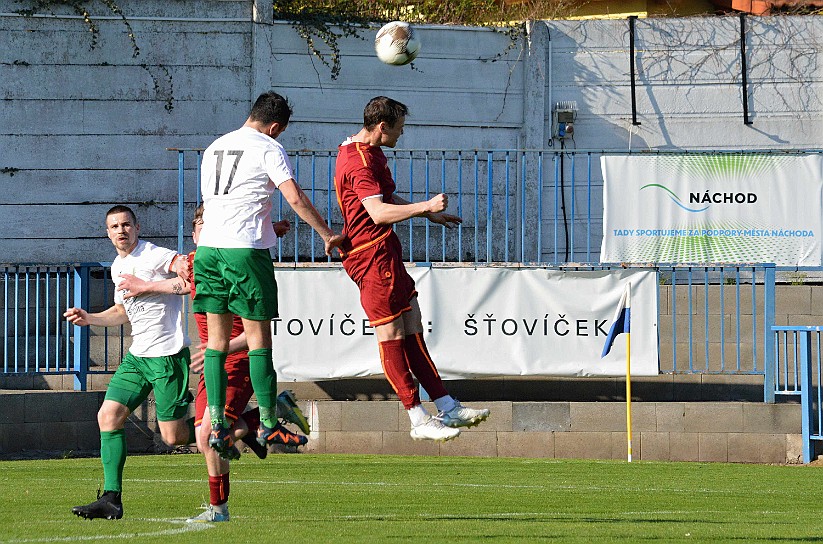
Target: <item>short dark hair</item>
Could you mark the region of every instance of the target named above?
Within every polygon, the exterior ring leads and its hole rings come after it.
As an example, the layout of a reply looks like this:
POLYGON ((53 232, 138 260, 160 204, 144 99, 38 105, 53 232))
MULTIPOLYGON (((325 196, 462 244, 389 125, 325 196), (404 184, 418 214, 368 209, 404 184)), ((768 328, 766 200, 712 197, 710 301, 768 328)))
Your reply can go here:
POLYGON ((408 107, 400 102, 384 96, 379 96, 370 100, 364 110, 364 128, 371 130, 381 122, 387 123, 390 127, 394 127, 400 118, 407 116, 409 113, 408 107))
POLYGON ((194 229, 198 223, 198 221, 202 223, 203 219, 204 206, 205 205, 201 204, 195 209, 192 224, 192 228, 194 229))
POLYGON ((138 222, 136 215, 133 210, 129 207, 124 205, 115 205, 107 211, 106 215, 106 219, 110 216, 115 214, 124 213, 128 213, 131 217, 135 225, 139 223, 138 222))
POLYGON ((267 124, 277 122, 284 126, 288 124, 292 113, 292 109, 287 99, 275 92, 270 91, 260 95, 255 102, 251 110, 249 117, 252 121, 260 122, 267 124))

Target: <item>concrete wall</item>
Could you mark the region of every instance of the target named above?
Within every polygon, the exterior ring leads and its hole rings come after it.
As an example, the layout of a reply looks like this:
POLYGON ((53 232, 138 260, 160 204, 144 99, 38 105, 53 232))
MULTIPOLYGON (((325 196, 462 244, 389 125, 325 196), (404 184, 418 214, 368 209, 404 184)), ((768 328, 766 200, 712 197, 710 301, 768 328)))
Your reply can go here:
MULTIPOLYGON (((314 453, 339 453, 461 456, 626 459, 625 403, 618 402, 496 402, 473 403, 491 408, 491 418, 480 426, 466 430, 456 440, 445 443, 413 441, 409 435, 409 423, 402 404, 396 401, 303 401, 300 408, 310 417, 313 430, 308 444, 299 450, 314 453)), ((767 405, 760 403, 724 402, 720 403, 634 402, 632 408, 633 458, 639 460, 772 463, 799 463, 802 456, 799 405, 767 405)), ((0 398, 0 457, 93 454, 100 449, 95 415, 103 393, 5 392, 0 398)), ((129 418, 126 427, 129 452, 143 453, 169 450, 158 438, 153 403, 147 402, 129 418)))
MULTIPOLYGON (((412 112, 402 144, 405 149, 547 148, 560 142, 551 138, 551 104, 575 100, 579 109, 574 140, 563 144, 578 149, 776 149, 818 147, 823 138, 819 57, 823 22, 819 17, 749 18, 748 49, 750 126, 743 123, 738 18, 649 19, 636 21, 637 125, 632 124, 627 21, 552 21, 532 24, 529 35, 514 42, 506 34, 483 28, 419 26, 423 49, 413 66, 391 67, 376 61, 370 43, 371 31, 340 40, 342 71, 335 80, 288 23, 271 21, 270 3, 259 0, 190 1, 120 0, 141 52, 135 57, 125 24, 100 3, 89 4, 100 35, 94 48, 86 24, 65 7, 36 18, 19 17, 20 1, 0 0, 0 198, 0 262, 110 261, 114 252, 103 236, 102 215, 113 203, 132 203, 142 220, 144 237, 167 246, 175 246, 177 158, 167 147, 201 147, 244 122, 252 97, 272 87, 291 98, 296 116, 281 140, 290 149, 330 149, 358 128, 366 100, 383 93, 407 102, 412 112)), ((184 198, 190 203, 196 199, 192 181, 184 198)))

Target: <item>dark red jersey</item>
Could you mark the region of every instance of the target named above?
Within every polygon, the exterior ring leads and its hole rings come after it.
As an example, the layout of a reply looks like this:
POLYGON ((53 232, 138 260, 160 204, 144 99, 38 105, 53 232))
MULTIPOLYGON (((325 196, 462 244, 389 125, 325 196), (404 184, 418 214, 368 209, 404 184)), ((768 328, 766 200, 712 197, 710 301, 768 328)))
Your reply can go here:
POLYGON ((339 146, 335 172, 335 187, 339 206, 342 212, 344 222, 343 235, 345 239, 341 247, 341 252, 343 257, 359 252, 384 239, 393 233, 392 225, 376 225, 361 202, 364 198, 382 196, 383 202, 393 203, 392 196, 396 188, 384 154, 380 147, 358 142, 346 142, 339 146))

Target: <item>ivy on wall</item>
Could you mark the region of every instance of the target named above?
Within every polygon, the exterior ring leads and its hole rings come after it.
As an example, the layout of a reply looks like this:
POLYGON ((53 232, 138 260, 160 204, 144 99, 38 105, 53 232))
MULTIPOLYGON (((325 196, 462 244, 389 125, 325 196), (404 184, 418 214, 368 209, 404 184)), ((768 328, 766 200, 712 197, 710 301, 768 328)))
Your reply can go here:
MULTIPOLYGON (((17 10, 19 14, 30 17, 45 11, 50 11, 56 6, 66 6, 72 9, 77 15, 81 16, 86 24, 91 35, 91 49, 96 48, 99 37, 99 29, 96 23, 92 18, 86 5, 89 4, 89 0, 30 0, 29 7, 17 10)), ((140 53, 132 27, 119 6, 113 0, 98 0, 115 15, 120 17, 127 30, 133 51, 133 57, 137 57, 140 53)))
MULTIPOLYGON (((356 2, 349 0, 326 0, 322 2, 308 2, 304 0, 274 0, 274 19, 289 21, 298 34, 306 41, 309 51, 330 69, 332 79, 337 79, 341 70, 339 39, 347 37, 355 37, 365 40, 364 33, 371 25, 397 20, 413 23, 468 25, 473 26, 488 26, 509 36, 510 42, 506 50, 515 48, 525 34, 525 27, 515 12, 522 14, 525 5, 532 5, 527 2, 509 8, 500 0, 460 0, 445 2, 437 0, 425 0, 414 3, 401 3, 394 0, 371 0, 356 2), (325 48, 318 47, 318 42, 325 44, 325 48)), ((543 0, 543 4, 563 4, 569 0, 543 0)))
MULTIPOLYGON (((332 79, 336 79, 342 70, 339 40, 348 36, 365 40, 364 35, 371 25, 397 20, 415 23, 487 26, 510 37, 509 45, 492 62, 520 44, 525 33, 524 20, 536 17, 553 18, 570 15, 582 2, 570 0, 526 0, 509 4, 501 0, 425 0, 409 3, 391 0, 272 0, 274 19, 289 21, 293 28, 306 42, 310 53, 320 60, 330 71, 332 79)), ((82 18, 90 33, 92 50, 98 45, 99 27, 90 13, 89 6, 98 2, 113 14, 121 18, 132 46, 133 58, 141 54, 134 31, 120 6, 113 0, 18 0, 26 6, 16 12, 28 17, 66 7, 82 18)), ((174 106, 172 75, 166 66, 160 65, 154 67, 142 62, 141 67, 149 73, 156 95, 165 102, 165 109, 171 113, 174 106), (161 84, 160 78, 165 79, 165 85, 161 84)))
MULTIPOLYGON (((99 28, 96 22, 92 17, 87 6, 94 2, 89 0, 27 0, 28 6, 16 11, 27 18, 46 12, 54 14, 53 10, 57 7, 68 7, 77 15, 81 16, 91 35, 90 49, 97 48, 99 37, 99 28)), ((141 63, 140 67, 146 71, 151 78, 153 89, 157 97, 164 101, 164 107, 168 113, 174 109, 173 82, 171 74, 167 67, 161 64, 153 67, 146 63, 141 63), (162 75, 163 83, 155 72, 159 70, 162 75)), ((132 48, 132 58, 140 56, 140 51, 135 34, 128 20, 119 5, 112 0, 95 0, 102 4, 113 14, 119 17, 126 29, 132 48)))

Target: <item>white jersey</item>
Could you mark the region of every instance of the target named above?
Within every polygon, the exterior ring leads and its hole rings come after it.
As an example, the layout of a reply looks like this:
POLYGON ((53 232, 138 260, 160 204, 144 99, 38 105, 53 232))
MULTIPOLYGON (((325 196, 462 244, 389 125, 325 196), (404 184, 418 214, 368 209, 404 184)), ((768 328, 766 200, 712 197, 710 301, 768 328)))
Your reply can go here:
POLYGON ((190 345, 190 341, 184 329, 182 312, 184 296, 169 294, 143 294, 136 297, 124 300, 123 295, 125 291, 117 288, 121 274, 131 274, 145 281, 159 281, 177 276, 168 270, 177 253, 145 241, 140 240, 134 250, 125 257, 118 256, 111 265, 112 280, 115 285, 114 303, 124 305, 131 325, 133 342, 129 350, 131 354, 140 357, 158 357, 174 355, 183 348, 190 345))
POLYGON ((204 152, 201 170, 201 189, 204 207, 204 221, 198 245, 217 248, 247 248, 266 249, 275 245, 277 240, 272 224, 271 213, 272 207, 271 198, 276 188, 286 181, 294 178, 289 159, 282 145, 272 138, 250 127, 243 127, 217 139, 204 152))

